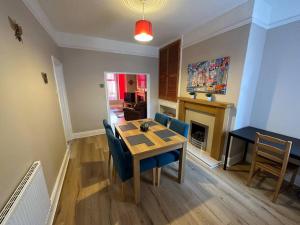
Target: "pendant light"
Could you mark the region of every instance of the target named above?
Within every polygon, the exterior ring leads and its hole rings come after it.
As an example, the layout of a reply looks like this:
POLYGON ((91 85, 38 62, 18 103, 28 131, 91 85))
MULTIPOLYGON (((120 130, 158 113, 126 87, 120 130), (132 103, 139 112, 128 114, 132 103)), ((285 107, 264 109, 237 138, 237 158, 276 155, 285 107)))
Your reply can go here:
POLYGON ((142 20, 138 20, 135 25, 135 34, 134 38, 138 41, 144 42, 148 42, 152 40, 153 40, 152 25, 151 21, 145 20, 144 11, 145 0, 142 0, 143 8, 143 18, 142 20))

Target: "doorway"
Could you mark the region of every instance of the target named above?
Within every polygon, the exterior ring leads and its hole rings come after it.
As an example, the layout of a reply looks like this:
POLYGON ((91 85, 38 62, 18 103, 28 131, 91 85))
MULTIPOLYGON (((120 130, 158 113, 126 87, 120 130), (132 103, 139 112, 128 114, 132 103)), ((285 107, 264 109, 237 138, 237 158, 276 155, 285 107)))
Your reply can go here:
POLYGON ((54 72, 55 81, 56 85, 57 93, 59 101, 61 114, 63 125, 66 142, 72 140, 72 128, 69 110, 67 97, 66 92, 64 77, 63 70, 63 66, 61 62, 53 56, 52 57, 52 61, 54 72))
POLYGON ((129 73, 109 72, 105 72, 105 82, 107 106, 108 118, 109 122, 112 124, 130 120, 146 118, 149 117, 150 101, 150 92, 149 88, 150 84, 149 74, 141 73, 129 73))

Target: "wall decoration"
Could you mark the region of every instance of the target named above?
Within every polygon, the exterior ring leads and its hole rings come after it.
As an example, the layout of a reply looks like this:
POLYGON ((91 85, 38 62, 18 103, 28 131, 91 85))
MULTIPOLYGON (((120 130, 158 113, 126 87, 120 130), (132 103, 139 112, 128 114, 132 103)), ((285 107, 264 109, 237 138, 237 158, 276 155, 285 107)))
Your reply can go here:
POLYGON ((134 83, 134 81, 130 79, 128 82, 129 85, 133 85, 134 83))
POLYGON ((46 73, 42 72, 41 74, 44 82, 46 84, 48 84, 48 78, 46 73))
POLYGON ((16 23, 16 21, 12 19, 12 18, 8 16, 8 19, 11 27, 15 33, 15 36, 18 41, 23 43, 22 37, 23 31, 22 32, 22 27, 16 23))
POLYGON ((208 61, 204 61, 188 65, 188 77, 187 92, 199 92, 219 94, 226 94, 227 84, 228 73, 230 61, 230 57, 223 57, 212 60, 208 61))

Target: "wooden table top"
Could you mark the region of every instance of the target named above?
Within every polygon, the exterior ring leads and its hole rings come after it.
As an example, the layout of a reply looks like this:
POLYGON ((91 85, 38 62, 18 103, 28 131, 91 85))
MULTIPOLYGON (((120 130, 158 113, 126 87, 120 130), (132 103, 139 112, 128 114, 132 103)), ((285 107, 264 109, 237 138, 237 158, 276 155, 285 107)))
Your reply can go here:
POLYGON ((119 134, 122 139, 124 140, 132 155, 135 156, 139 155, 150 156, 155 155, 155 153, 168 149, 176 149, 181 147, 187 140, 186 138, 180 135, 155 121, 151 119, 145 119, 143 120, 138 120, 128 121, 116 124, 115 125, 116 130, 119 134), (144 135, 148 140, 148 146, 146 143, 136 144, 132 144, 132 141, 137 141, 136 138, 138 139, 140 138, 136 137, 129 138, 136 135, 144 135), (142 132, 140 129, 141 122, 145 121, 151 121, 151 125, 147 132, 142 132), (168 130, 167 133, 171 133, 169 131, 175 134, 164 139, 157 135, 156 131, 161 131, 163 130, 168 130))

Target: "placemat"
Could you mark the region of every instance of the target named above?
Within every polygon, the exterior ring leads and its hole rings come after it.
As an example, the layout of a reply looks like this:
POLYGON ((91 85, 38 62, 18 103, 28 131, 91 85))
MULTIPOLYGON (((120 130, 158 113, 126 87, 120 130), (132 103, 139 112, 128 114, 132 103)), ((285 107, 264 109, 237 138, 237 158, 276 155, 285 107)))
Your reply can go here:
POLYGON ((127 139, 131 146, 132 144, 133 146, 136 145, 144 143, 148 146, 152 146, 154 145, 153 142, 152 142, 143 134, 137 134, 139 135, 135 135, 127 137, 127 139))
POLYGON ((172 140, 169 138, 176 135, 177 134, 172 131, 168 129, 166 129, 164 130, 155 131, 154 133, 159 137, 165 141, 167 142, 172 140))
POLYGON ((126 131, 138 129, 135 125, 131 123, 127 123, 126 125, 121 125, 118 127, 122 130, 120 131, 126 131))

